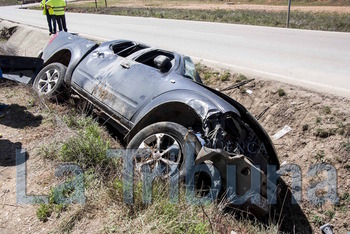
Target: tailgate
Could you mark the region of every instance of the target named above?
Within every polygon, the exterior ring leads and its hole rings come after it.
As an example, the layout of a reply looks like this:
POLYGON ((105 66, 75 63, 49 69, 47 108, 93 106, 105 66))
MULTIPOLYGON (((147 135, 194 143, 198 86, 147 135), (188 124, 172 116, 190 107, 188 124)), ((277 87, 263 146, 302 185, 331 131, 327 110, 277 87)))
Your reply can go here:
POLYGON ((6 56, 0 55, 0 67, 4 76, 2 77, 8 79, 27 84, 32 83, 34 79, 37 74, 41 69, 43 65, 43 61, 41 58, 33 57, 11 56, 6 56))

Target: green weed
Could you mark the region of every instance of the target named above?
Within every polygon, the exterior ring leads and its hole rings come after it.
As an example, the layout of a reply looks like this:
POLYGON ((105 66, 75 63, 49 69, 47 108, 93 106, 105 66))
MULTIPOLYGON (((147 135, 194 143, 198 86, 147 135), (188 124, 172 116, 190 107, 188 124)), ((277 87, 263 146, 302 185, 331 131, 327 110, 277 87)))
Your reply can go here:
POLYGON ((326 138, 330 136, 335 135, 336 131, 336 129, 330 129, 326 130, 321 128, 317 128, 319 129, 316 129, 315 136, 323 138, 326 138))
POLYGON ((332 210, 327 210, 325 213, 325 214, 329 219, 333 219, 333 218, 335 214, 336 213, 332 210))
POLYGON ((302 127, 302 131, 308 131, 309 129, 309 125, 308 124, 304 124, 302 127))
POLYGON ((230 76, 230 73, 229 72, 225 72, 220 76, 220 80, 222 81, 226 81, 229 80, 230 76))
POLYGON ((247 77, 245 75, 241 74, 240 73, 236 79, 236 83, 239 83, 245 80, 247 80, 247 77))
POLYGON ((347 142, 343 142, 342 145, 344 147, 346 151, 350 153, 350 142, 349 141, 347 142))
POLYGON ((323 161, 325 157, 325 154, 324 150, 320 150, 320 152, 319 150, 315 156, 315 159, 318 161, 323 161))
POLYGON ((324 224, 324 223, 323 219, 319 216, 315 214, 311 217, 311 221, 317 226, 320 226, 324 224))
POLYGON ((52 208, 51 205, 47 204, 40 204, 40 205, 36 212, 36 215, 40 221, 45 222, 49 220, 47 219, 51 216, 52 212, 52 208))
POLYGON ((79 135, 68 139, 67 141, 63 143, 60 153, 61 160, 67 162, 72 162, 76 163, 84 169, 99 165, 105 166, 109 161, 106 155, 106 152, 109 147, 109 142, 102 139, 101 134, 101 130, 97 122, 91 122, 91 124, 87 126, 82 130, 81 130, 79 135))
POLYGON ((323 109, 324 113, 327 114, 331 114, 331 110, 329 106, 325 106, 323 109))
POLYGON ((285 96, 286 96, 286 92, 281 88, 277 90, 277 92, 280 97, 285 96))
POLYGON ((49 203, 47 204, 40 204, 40 205, 36 212, 36 215, 40 221, 45 222, 47 221, 50 216, 54 213, 56 214, 56 217, 59 217, 62 212, 65 211, 67 206, 63 204, 58 204, 57 201, 58 199, 57 194, 55 191, 56 188, 51 188, 49 198, 49 203))
POLYGON ((318 117, 320 116, 316 117, 316 122, 315 120, 316 124, 320 124, 322 121, 322 117, 318 117))

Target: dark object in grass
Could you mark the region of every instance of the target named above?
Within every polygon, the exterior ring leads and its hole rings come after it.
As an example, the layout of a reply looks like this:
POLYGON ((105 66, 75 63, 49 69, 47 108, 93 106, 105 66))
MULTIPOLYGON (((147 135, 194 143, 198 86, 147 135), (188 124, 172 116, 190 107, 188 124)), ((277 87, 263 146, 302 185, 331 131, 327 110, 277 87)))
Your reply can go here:
POLYGON ((330 136, 335 135, 336 131, 337 130, 331 129, 327 130, 329 131, 320 128, 319 127, 316 131, 315 135, 322 138, 326 138, 330 136))
POLYGON ((282 89, 281 88, 277 90, 277 92, 280 97, 285 96, 286 96, 286 92, 282 89))
POLYGON ((302 126, 302 130, 305 131, 307 131, 309 129, 309 125, 307 124, 306 124, 302 126))

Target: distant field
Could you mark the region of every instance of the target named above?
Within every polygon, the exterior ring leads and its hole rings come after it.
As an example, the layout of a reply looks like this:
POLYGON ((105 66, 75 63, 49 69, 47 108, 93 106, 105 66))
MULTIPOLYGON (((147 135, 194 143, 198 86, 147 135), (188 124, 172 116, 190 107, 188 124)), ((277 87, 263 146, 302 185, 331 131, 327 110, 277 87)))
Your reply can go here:
POLYGON ((19 1, 15 0, 0 0, 0 6, 16 5, 25 4, 27 3, 40 2, 40 0, 17 0, 19 1))
POLYGON ((16 0, 0 0, 0 6, 4 6, 11 5, 21 4, 21 2, 19 2, 16 0))
MULTIPOLYGON (((286 23, 286 11, 273 12, 246 10, 225 10, 221 9, 213 10, 174 9, 164 8, 141 8, 119 7, 101 7, 95 8, 93 3, 89 3, 89 5, 76 5, 70 4, 69 11, 74 12, 84 12, 104 14, 132 16, 149 17, 175 19, 204 21, 242 24, 277 27, 285 27, 286 23)), ((290 28, 305 29, 331 31, 335 31, 350 32, 350 14, 343 14, 322 12, 317 13, 293 11, 291 15, 290 24, 290 28)))
MULTIPOLYGON (((142 5, 150 7, 161 7, 179 5, 191 5, 196 4, 194 5, 216 4, 220 5, 225 4, 252 4, 275 5, 286 5, 288 2, 288 0, 166 0, 168 1, 162 0, 107 0, 109 5, 117 5, 121 6, 126 5, 133 5, 138 6, 142 5)), ((292 5, 305 6, 350 6, 350 0, 292 0, 292 5)), ((103 3, 106 1, 100 0, 97 2, 103 3)))
MULTIPOLYGON (((251 4, 274 5, 286 5, 289 0, 166 0, 123 0, 95 0, 100 4, 105 4, 106 1, 108 5, 113 6, 128 6, 132 5, 138 7, 138 6, 155 7, 163 7, 181 5, 198 5, 215 4, 220 5, 251 4)), ((292 5, 297 6, 350 6, 350 0, 292 0, 292 5)), ((32 2, 40 2, 40 0, 4 0, 0 0, 0 6, 13 5, 32 2)), ((76 0, 81 2, 86 0, 76 0)), ((94 0, 90 0, 91 2, 95 2, 94 0)))

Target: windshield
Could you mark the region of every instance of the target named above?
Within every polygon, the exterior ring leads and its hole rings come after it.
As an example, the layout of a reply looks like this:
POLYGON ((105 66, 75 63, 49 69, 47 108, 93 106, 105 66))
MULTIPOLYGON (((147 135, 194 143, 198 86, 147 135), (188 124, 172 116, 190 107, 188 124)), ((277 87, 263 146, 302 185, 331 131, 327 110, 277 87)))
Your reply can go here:
POLYGON ((185 71, 184 76, 197 82, 202 83, 202 82, 196 70, 195 65, 189 57, 184 57, 185 71))

